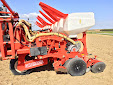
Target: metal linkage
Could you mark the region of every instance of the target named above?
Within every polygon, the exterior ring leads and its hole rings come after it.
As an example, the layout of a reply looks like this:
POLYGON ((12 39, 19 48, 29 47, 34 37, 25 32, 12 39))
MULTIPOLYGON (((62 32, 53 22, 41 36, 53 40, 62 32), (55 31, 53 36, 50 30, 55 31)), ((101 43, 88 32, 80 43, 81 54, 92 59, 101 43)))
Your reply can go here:
POLYGON ((0 12, 0 13, 9 14, 11 14, 7 16, 0 16, 0 54, 1 58, 0 59, 4 60, 11 59, 10 64, 10 69, 14 75, 23 75, 28 74, 32 71, 31 69, 42 66, 46 65, 51 62, 55 70, 55 71, 59 71, 66 72, 73 76, 80 76, 85 74, 87 68, 89 71, 90 67, 94 73, 101 72, 105 69, 105 64, 100 61, 95 58, 89 58, 87 57, 88 53, 87 54, 86 39, 86 32, 83 32, 83 36, 81 39, 75 38, 69 38, 68 35, 65 34, 60 32, 61 33, 51 32, 47 32, 52 26, 63 20, 66 18, 67 18, 68 14, 65 14, 41 2, 39 4, 41 7, 46 13, 45 15, 43 12, 39 11, 49 22, 49 23, 39 16, 37 16, 38 21, 36 21, 36 24, 41 28, 47 28, 47 29, 36 31, 38 32, 32 32, 30 23, 24 20, 22 20, 18 21, 19 17, 18 13, 15 13, 9 6, 6 2, 5 0, 1 0, 2 3, 7 7, 10 12, 0 12), (83 49, 82 51, 78 50, 80 49, 79 43, 77 45, 77 42, 80 42, 83 44, 83 49), (45 27, 47 26, 51 26, 49 28, 45 27))

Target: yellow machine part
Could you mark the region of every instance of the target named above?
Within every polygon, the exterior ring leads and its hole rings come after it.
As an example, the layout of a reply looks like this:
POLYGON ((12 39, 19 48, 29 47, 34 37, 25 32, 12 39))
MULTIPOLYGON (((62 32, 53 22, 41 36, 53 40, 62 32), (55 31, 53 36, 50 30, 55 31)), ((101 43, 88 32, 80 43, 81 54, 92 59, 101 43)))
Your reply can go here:
POLYGON ((22 26, 24 29, 25 30, 26 37, 29 42, 33 42, 37 37, 40 37, 40 36, 49 36, 49 35, 55 35, 63 38, 71 42, 71 43, 76 44, 74 40, 72 40, 72 39, 66 36, 59 33, 54 33, 54 32, 51 32, 51 33, 39 33, 39 34, 34 33, 31 31, 31 34, 30 33, 28 29, 28 27, 31 27, 31 24, 30 23, 24 20, 20 20, 19 23, 17 24, 17 26, 22 26), (31 36, 31 34, 34 36, 31 36), (29 26, 27 27, 27 26, 29 26))

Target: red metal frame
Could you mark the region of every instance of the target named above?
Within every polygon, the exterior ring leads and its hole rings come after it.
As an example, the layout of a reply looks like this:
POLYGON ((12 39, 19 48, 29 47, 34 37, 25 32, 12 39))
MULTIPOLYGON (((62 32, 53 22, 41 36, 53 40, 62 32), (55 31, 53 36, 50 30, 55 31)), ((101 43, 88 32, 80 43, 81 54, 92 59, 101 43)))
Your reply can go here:
POLYGON ((69 14, 65 14, 50 6, 42 2, 41 2, 38 4, 42 7, 41 8, 49 12, 52 11, 50 12, 55 13, 53 14, 57 16, 65 19, 68 15, 69 14))
POLYGON ((53 14, 52 13, 52 12, 47 9, 42 8, 52 19, 56 22, 60 20, 60 19, 53 14))
POLYGON ((44 26, 49 25, 51 26, 52 24, 47 23, 46 21, 39 16, 37 18, 44 26))
POLYGON ((7 8, 10 12, 15 18, 19 18, 19 17, 18 13, 15 13, 10 7, 5 0, 1 0, 1 2, 6 6, 4 7, 8 7, 7 8))
MULTIPOLYGON (((21 26, 15 27, 14 29, 14 26, 17 22, 18 24, 18 14, 11 10, 11 9, 5 1, 6 0, 1 0, 5 6, 9 9, 10 12, 0 12, 1 13, 7 13, 11 14, 9 18, 3 19, 5 18, 0 18, 0 44, 1 50, 2 60, 10 59, 14 59, 18 58, 18 64, 17 69, 21 71, 27 70, 33 68, 45 65, 48 63, 48 59, 50 59, 53 64, 55 70, 59 70, 60 68, 65 69, 66 69, 63 65, 65 62, 66 61, 71 58, 79 57, 81 58, 86 62, 87 66, 88 67, 98 62, 101 62, 98 60, 95 59, 97 58, 92 58, 88 59, 86 56, 88 55, 87 51, 86 42, 86 32, 83 33, 83 38, 81 39, 72 39, 75 41, 81 41, 83 44, 83 51, 79 52, 70 52, 69 54, 67 50, 65 50, 67 42, 66 40, 61 37, 55 36, 56 35, 50 36, 44 36, 36 38, 32 43, 27 41, 25 37, 25 33, 21 26), (36 42, 36 46, 39 47, 46 46, 48 50, 47 53, 47 55, 38 55, 37 57, 38 59, 31 60, 27 61, 25 61, 25 57, 26 55, 30 55, 30 48, 33 42, 36 42), (9 30, 8 33, 5 34, 5 32, 6 31, 2 30, 2 24, 3 22, 8 23, 9 30), (10 40, 8 42, 4 41, 3 36, 7 34, 9 34, 10 38, 10 40), (13 19, 13 25, 11 22, 13 19), (10 49, 8 51, 8 48, 12 48, 10 49)), ((67 16, 67 14, 65 14, 45 4, 41 2, 40 1, 40 6, 47 12, 48 12, 50 16, 54 13, 57 15, 52 15, 56 18, 53 21, 50 18, 40 11, 41 14, 48 20, 52 23, 56 23, 54 22, 60 20, 57 18, 57 17, 61 17, 66 18, 67 16), (56 19, 58 19, 59 20, 55 20, 56 19)), ((36 22, 38 26, 42 28, 46 25, 49 24, 42 19, 43 18, 38 17, 38 20, 43 23, 41 24, 38 22, 36 22)), ((64 35, 66 34, 61 33, 64 35)), ((29 27, 28 28, 29 30, 29 27)))
POLYGON ((41 28, 45 27, 43 26, 45 25, 43 25, 37 21, 36 20, 36 25, 41 28))
POLYGON ((6 2, 5 0, 1 0, 1 2, 6 6, 4 7, 8 7, 7 8, 12 14, 13 16, 15 13, 6 2))
POLYGON ((54 21, 42 12, 40 11, 39 11, 47 20, 53 24, 56 22, 54 21))

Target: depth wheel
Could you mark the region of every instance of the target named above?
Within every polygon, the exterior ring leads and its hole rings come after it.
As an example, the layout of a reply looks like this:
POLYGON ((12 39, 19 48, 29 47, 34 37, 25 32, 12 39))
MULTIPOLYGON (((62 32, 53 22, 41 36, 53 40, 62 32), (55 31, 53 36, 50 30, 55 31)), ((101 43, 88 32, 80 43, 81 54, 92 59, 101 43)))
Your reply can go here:
POLYGON ((10 64, 10 69, 14 75, 24 75, 28 74, 33 70, 31 69, 23 71, 19 71, 17 68, 18 63, 18 59, 11 59, 10 64))
POLYGON ((99 62, 95 64, 94 64, 91 69, 92 72, 94 73, 98 73, 103 72, 106 66, 104 62, 99 62))
POLYGON ((64 65, 67 69, 67 73, 68 73, 72 76, 81 76, 85 74, 86 72, 86 64, 82 59, 78 58, 75 58, 71 59, 68 63, 67 61, 66 65, 64 65))

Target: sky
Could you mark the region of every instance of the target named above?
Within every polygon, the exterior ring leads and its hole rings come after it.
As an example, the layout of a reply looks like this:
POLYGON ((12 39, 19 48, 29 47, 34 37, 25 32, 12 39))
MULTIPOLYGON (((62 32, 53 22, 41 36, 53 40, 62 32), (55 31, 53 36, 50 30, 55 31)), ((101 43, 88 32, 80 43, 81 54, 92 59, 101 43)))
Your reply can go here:
MULTIPOLYGON (((68 14, 72 13, 85 12, 94 12, 95 16, 95 20, 96 22, 95 26, 90 29, 113 29, 113 0, 6 0, 6 1, 12 9, 13 10, 19 14, 21 19, 23 19, 27 20, 27 18, 31 19, 28 21, 30 22, 34 25, 31 26, 33 26, 33 30, 39 29, 35 24, 36 19, 37 15, 41 15, 39 13, 39 10, 42 10, 39 5, 39 3, 40 1, 45 3, 55 8, 64 13, 68 14)), ((0 3, 0 7, 2 4, 3 3, 0 3)))

